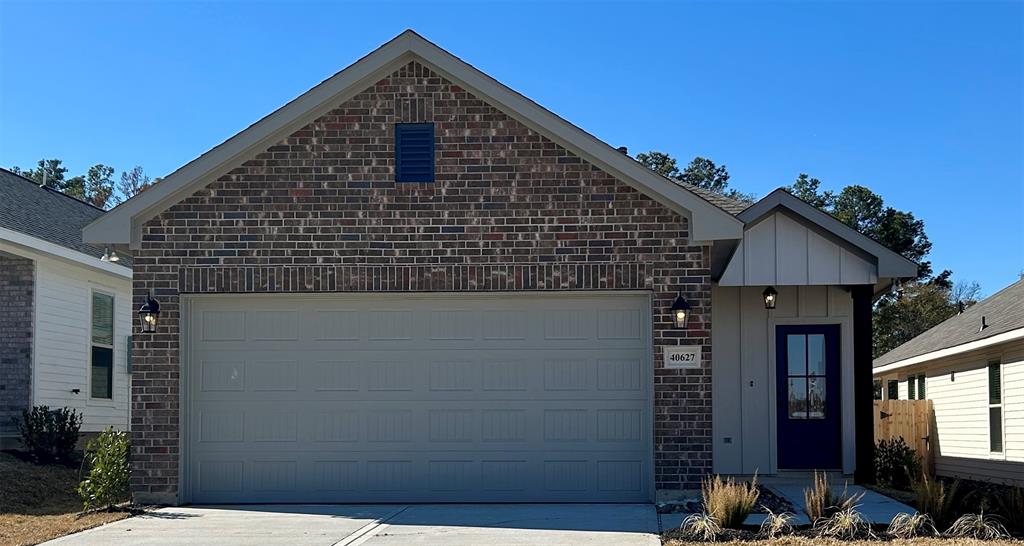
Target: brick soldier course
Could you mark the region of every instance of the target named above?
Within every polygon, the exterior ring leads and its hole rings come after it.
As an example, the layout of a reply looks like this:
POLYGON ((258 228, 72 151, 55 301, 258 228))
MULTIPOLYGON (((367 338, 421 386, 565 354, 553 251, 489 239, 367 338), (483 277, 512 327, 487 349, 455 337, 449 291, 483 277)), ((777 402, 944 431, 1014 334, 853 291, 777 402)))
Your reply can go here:
POLYGON ((159 332, 136 337, 132 398, 132 487, 137 499, 173 500, 179 484, 179 297, 189 293, 240 293, 607 290, 649 290, 652 295, 655 378, 655 445, 656 487, 663 489, 694 488, 711 469, 710 294, 710 247, 691 243, 686 219, 534 131, 417 62, 411 62, 144 224, 134 264, 135 299, 138 306, 150 292, 162 303, 159 332), (434 183, 396 183, 394 171, 394 123, 434 122, 436 179, 434 183), (664 370, 660 363, 661 346, 698 343, 706 348, 701 370, 664 370), (681 291, 694 307, 694 316, 686 330, 673 330, 667 310, 681 291))

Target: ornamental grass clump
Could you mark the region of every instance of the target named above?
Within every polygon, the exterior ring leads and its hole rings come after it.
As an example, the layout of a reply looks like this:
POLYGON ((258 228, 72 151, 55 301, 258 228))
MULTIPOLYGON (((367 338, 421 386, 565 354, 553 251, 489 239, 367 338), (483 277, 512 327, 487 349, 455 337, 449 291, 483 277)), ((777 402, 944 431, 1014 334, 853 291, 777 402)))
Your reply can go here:
POLYGON ((760 527, 760 535, 769 539, 773 539, 780 536, 794 532, 792 522, 795 518, 794 514, 787 512, 782 512, 777 514, 768 508, 764 508, 767 514, 760 527))
POLYGON ((714 542, 722 531, 722 528, 714 517, 706 513, 696 513, 688 516, 683 520, 680 526, 680 530, 689 538, 709 542, 714 542))
POLYGON ((887 530, 888 534, 894 537, 902 539, 910 539, 925 536, 932 536, 938 533, 931 517, 926 514, 915 512, 914 514, 900 513, 893 518, 887 530))
POLYGON ((923 474, 922 479, 914 485, 914 489, 916 500, 916 506, 921 513, 929 515, 936 526, 943 527, 948 525, 955 519, 960 482, 955 480, 949 488, 941 481, 929 478, 927 474, 923 474))
POLYGON ((756 474, 750 483, 736 482, 733 478, 723 479, 717 476, 705 478, 702 483, 702 495, 706 513, 716 520, 721 527, 735 529, 740 527, 754 508, 760 492, 757 486, 757 479, 756 474))
POLYGON ((851 540, 863 536, 873 537, 870 522, 856 509, 856 505, 836 511, 831 516, 819 519, 815 522, 813 527, 820 537, 851 540))
POLYGON ((996 517, 982 513, 976 514, 966 514, 957 519, 945 533, 948 536, 960 538, 970 538, 982 540, 990 540, 1008 538, 1009 534, 1005 528, 996 517))
POLYGON ((850 496, 847 489, 848 485, 844 485, 843 493, 838 496, 834 495, 830 487, 826 473, 815 472, 812 487, 804 490, 805 506, 805 511, 812 522, 828 517, 838 512, 853 509, 864 495, 864 492, 850 496))

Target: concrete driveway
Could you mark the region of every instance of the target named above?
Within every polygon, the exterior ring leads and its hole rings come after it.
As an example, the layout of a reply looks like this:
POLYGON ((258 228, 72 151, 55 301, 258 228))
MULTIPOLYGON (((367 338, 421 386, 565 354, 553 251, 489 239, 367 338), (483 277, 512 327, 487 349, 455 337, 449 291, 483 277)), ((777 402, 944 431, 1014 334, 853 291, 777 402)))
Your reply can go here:
POLYGON ((244 544, 295 546, 418 545, 469 545, 490 544, 496 546, 574 544, 630 546, 659 546, 657 517, 653 505, 508 504, 447 505, 255 505, 176 507, 166 508, 58 539, 44 544, 66 546, 132 545, 147 544, 192 546, 199 543, 205 546, 244 544))

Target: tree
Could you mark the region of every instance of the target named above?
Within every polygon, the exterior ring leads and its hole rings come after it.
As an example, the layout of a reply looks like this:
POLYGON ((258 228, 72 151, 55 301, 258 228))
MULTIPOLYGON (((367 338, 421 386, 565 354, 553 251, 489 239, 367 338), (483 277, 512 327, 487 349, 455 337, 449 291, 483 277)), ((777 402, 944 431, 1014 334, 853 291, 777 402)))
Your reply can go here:
POLYGON ((68 169, 62 166, 62 161, 59 159, 40 159, 37 164, 37 167, 24 170, 17 167, 12 167, 11 171, 24 177, 30 179, 43 186, 55 189, 59 191, 63 191, 65 186, 65 176, 68 169))
POLYGON ((693 159, 683 171, 679 171, 677 161, 666 153, 655 151, 637 154, 636 160, 658 174, 674 180, 712 191, 740 201, 751 202, 756 200, 752 194, 745 194, 728 187, 729 174, 725 165, 717 165, 712 160, 698 156, 693 159))
POLYGON ((145 175, 141 166, 136 166, 128 172, 122 172, 120 181, 117 188, 120 195, 115 196, 116 203, 120 203, 136 195, 154 183, 149 176, 145 175))
POLYGON ((85 178, 85 193, 88 197, 88 201, 96 207, 106 209, 113 195, 114 189, 114 182, 112 178, 114 172, 114 168, 101 164, 96 164, 89 168, 85 178))

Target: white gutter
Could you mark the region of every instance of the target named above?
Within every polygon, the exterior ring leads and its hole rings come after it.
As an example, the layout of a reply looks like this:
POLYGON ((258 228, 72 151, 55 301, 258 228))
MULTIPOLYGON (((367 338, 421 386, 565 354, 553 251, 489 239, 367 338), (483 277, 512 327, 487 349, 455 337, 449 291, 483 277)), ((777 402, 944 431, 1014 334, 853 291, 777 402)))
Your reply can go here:
POLYGON ((1008 331, 991 337, 919 355, 872 369, 875 375, 903 368, 917 364, 941 358, 960 354, 994 345, 1024 338, 1024 327, 1008 331))
POLYGON ((0 242, 6 242, 25 249, 50 255, 59 259, 102 272, 112 274, 127 280, 132 280, 132 272, 131 268, 102 261, 98 258, 39 238, 6 228, 0 227, 0 242))

